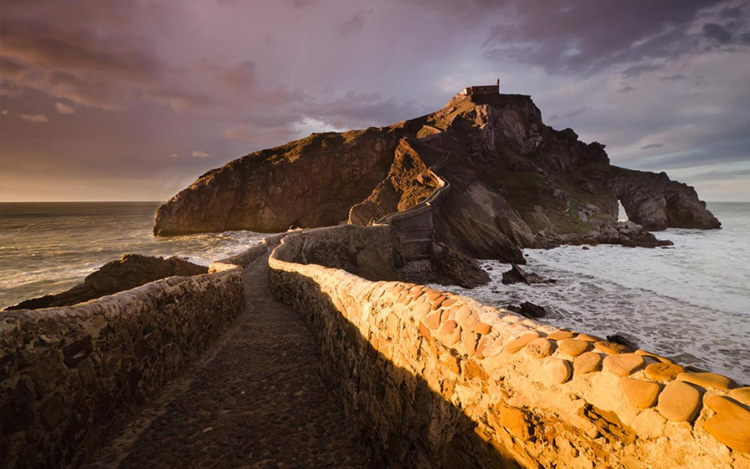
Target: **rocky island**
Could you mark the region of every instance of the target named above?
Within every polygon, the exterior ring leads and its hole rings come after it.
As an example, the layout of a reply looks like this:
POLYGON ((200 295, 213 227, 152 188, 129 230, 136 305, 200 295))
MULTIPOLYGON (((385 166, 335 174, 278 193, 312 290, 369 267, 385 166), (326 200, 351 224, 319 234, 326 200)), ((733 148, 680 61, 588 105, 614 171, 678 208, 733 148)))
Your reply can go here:
MULTIPOLYGON (((79 288, 108 296, 77 305, 43 298, 49 308, 5 311, 0 326, 0 463, 12 467, 103 465, 125 467, 173 466, 195 461, 202 465, 262 463, 277 454, 294 467, 348 463, 354 467, 748 467, 750 463, 750 386, 636 347, 620 336, 601 337, 534 321, 539 314, 491 307, 464 296, 422 285, 430 279, 469 287, 488 280, 472 256, 523 264, 522 248, 604 243, 651 247, 661 244, 648 230, 682 227, 713 229, 721 226, 692 188, 661 175, 612 167, 602 144, 582 144, 572 130, 557 131, 543 124, 540 112, 528 96, 498 94, 461 92, 439 112, 387 127, 340 133, 325 133, 242 157, 206 174, 157 210, 154 234, 167 235, 241 229, 278 233, 234 256, 213 262, 207 271, 169 259, 157 262, 165 278, 122 292, 114 284, 135 281, 130 261, 151 264, 153 260, 124 258, 101 269, 106 277, 90 277, 79 288), (618 201, 624 206, 631 221, 617 222, 618 201)), ((506 282, 554 283, 514 266, 506 282)))
POLYGON ((450 186, 434 209, 434 239, 469 256, 524 264, 520 248, 549 248, 562 244, 607 243, 654 246, 656 239, 645 230, 663 230, 670 227, 713 229, 721 226, 692 187, 669 179, 668 175, 631 170, 611 165, 603 144, 581 142, 571 128, 559 131, 543 123, 542 114, 529 96, 493 93, 458 93, 444 108, 427 115, 388 126, 340 133, 321 133, 271 149, 251 153, 205 174, 156 210, 154 234, 164 236, 225 230, 284 231, 290 226, 315 227, 340 224, 371 225, 387 214, 404 211, 424 201, 444 182, 450 186), (617 223, 618 201, 622 204, 631 223, 617 223))

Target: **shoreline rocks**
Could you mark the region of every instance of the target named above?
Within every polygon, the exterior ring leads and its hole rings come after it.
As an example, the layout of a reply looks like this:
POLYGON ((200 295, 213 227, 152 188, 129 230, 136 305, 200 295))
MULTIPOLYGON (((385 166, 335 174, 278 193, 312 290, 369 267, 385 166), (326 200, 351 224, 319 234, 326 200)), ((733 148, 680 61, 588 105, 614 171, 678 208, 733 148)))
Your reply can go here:
POLYGON ((153 281, 172 276, 190 276, 208 273, 208 267, 197 265, 176 257, 167 258, 146 256, 135 254, 125 254, 118 260, 109 262, 85 278, 82 283, 64 292, 53 295, 48 295, 23 301, 18 304, 5 308, 5 311, 25 309, 35 309, 73 305, 140 286, 153 281))

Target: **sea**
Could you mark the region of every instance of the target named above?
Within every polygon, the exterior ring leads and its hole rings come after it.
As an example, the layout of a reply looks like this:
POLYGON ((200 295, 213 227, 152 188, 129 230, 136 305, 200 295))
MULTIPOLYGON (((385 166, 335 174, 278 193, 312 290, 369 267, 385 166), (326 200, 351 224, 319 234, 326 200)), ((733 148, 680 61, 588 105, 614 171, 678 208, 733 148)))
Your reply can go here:
POLYGON ((263 234, 246 231, 234 231, 173 237, 155 237, 152 233, 154 213, 160 202, 116 202, 64 203, 0 203, 0 309, 27 299, 64 291, 83 281, 84 277, 110 261, 119 259, 123 254, 139 254, 164 257, 177 256, 202 265, 239 253, 264 238, 263 234))
MULTIPOLYGON (((491 276, 490 284, 470 290, 457 287, 438 287, 475 298, 484 303, 501 307, 528 301, 544 307, 548 313, 540 322, 602 336, 620 334, 644 349, 674 359, 679 362, 730 376, 739 383, 750 384, 750 203, 709 203, 708 207, 724 225, 721 230, 670 229, 656 234, 658 238, 674 241, 673 247, 650 249, 604 245, 588 247, 564 246, 549 250, 524 250, 527 264, 521 268, 557 282, 527 286, 522 284, 506 285, 501 284, 502 272, 510 269, 510 265, 490 260, 479 261, 491 276)), ((161 238, 152 236, 153 216, 158 202, 120 202, 116 203, 0 203, 0 309, 29 298, 61 292, 72 287, 103 264, 129 252, 154 256, 178 256, 203 265, 240 252, 261 240, 264 234, 240 231, 161 238)))

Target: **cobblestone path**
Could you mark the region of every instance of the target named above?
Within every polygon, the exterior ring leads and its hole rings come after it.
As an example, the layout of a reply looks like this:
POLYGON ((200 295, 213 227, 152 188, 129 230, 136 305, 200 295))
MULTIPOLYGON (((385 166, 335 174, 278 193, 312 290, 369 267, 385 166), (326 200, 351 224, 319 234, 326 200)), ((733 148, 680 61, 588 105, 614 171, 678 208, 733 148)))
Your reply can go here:
POLYGON ((151 468, 298 467, 367 467, 369 459, 353 439, 353 432, 344 416, 342 406, 322 383, 317 370, 317 355, 312 335, 297 314, 273 299, 268 284, 267 258, 263 256, 245 270, 245 286, 248 308, 229 331, 178 379, 170 383, 153 403, 147 408, 98 454, 91 467, 151 468))

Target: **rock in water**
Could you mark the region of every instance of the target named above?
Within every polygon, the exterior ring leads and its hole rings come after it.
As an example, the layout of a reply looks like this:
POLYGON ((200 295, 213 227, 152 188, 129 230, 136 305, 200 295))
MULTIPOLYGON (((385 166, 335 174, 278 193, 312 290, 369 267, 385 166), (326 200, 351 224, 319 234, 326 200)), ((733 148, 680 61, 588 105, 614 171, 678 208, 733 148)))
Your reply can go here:
POLYGON ((535 273, 528 273, 515 264, 512 264, 511 270, 502 273, 502 284, 510 284, 522 282, 528 285, 539 283, 554 283, 557 281, 553 279, 544 279, 539 275, 535 273))
POLYGON ((156 211, 154 234, 167 235, 243 229, 261 232, 282 232, 292 224, 307 227, 334 225, 341 222, 364 225, 373 223, 383 215, 406 210, 427 199, 439 184, 438 177, 449 185, 438 204, 432 205, 435 239, 471 257, 498 259, 507 263, 526 264, 520 249, 553 247, 562 244, 628 243, 632 245, 658 245, 657 241, 640 234, 642 229, 659 230, 669 227, 718 228, 720 224, 691 187, 671 180, 665 175, 612 167, 602 144, 581 142, 572 129, 558 131, 542 123, 541 113, 529 96, 500 94, 466 96, 459 94, 437 112, 390 126, 342 133, 324 133, 245 156, 206 173, 156 211), (618 200, 638 227, 617 225, 618 200))
POLYGON ((542 307, 534 304, 530 302, 524 302, 519 305, 521 306, 512 305, 508 305, 507 309, 522 315, 528 318, 540 318, 546 316, 546 310, 542 307))
POLYGON ((172 276, 189 276, 207 273, 208 267, 197 265, 176 257, 165 259, 161 257, 152 257, 135 254, 127 254, 122 256, 120 260, 109 262, 93 273, 87 276, 82 283, 64 292, 54 295, 49 295, 24 301, 16 305, 6 308, 6 310, 34 309, 72 305, 137 287, 153 281, 172 276))

